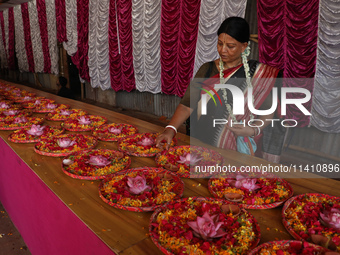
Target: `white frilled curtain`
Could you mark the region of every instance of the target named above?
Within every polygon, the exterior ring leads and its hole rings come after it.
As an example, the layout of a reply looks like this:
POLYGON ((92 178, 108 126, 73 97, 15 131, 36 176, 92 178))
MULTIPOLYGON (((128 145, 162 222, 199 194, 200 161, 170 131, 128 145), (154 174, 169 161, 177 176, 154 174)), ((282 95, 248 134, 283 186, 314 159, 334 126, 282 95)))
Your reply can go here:
POLYGON ((201 1, 200 19, 199 22, 199 30, 196 49, 195 61, 194 70, 194 74, 198 71, 199 67, 204 63, 218 58, 218 54, 216 49, 217 45, 217 31, 219 27, 223 20, 230 16, 235 16, 244 17, 245 13, 246 5, 247 1, 245 0, 235 1, 213 0, 201 1))
MULTIPOLYGON (((160 51, 161 25, 161 12, 162 2, 159 0, 132 0, 132 34, 133 56, 133 67, 137 91, 144 91, 154 93, 162 92, 161 83, 161 55, 160 51)), ((111 88, 110 79, 110 73, 109 47, 108 40, 109 0, 100 1, 98 5, 97 0, 89 0, 89 44, 88 63, 92 87, 99 87, 104 90, 111 88)), ((196 49, 195 67, 194 74, 200 65, 217 57, 216 45, 217 41, 216 31, 223 20, 229 16, 240 16, 244 17, 246 4, 246 0, 238 1, 230 1, 220 0, 218 1, 201 1, 199 21, 199 30, 196 49)))
MULTIPOLYGON (((88 48, 86 60, 91 86, 105 90, 114 87, 112 73, 112 60, 110 60, 110 35, 113 22, 116 27, 114 46, 118 47, 117 55, 125 54, 122 47, 127 47, 126 41, 121 41, 122 37, 119 32, 125 24, 120 23, 122 14, 131 16, 132 52, 131 64, 133 69, 130 81, 134 83, 128 89, 134 88, 139 91, 158 93, 176 94, 180 96, 184 93, 188 80, 180 81, 171 85, 179 88, 164 90, 168 81, 164 81, 165 70, 161 70, 171 45, 164 51, 166 33, 164 36, 165 15, 168 10, 164 6, 170 1, 164 0, 89 0, 72 0, 64 1, 65 9, 61 10, 56 10, 56 2, 61 0, 34 0, 13 8, 14 17, 13 22, 7 9, 0 14, 0 49, 1 67, 8 68, 11 61, 11 47, 15 47, 19 70, 26 72, 44 72, 58 74, 57 21, 57 13, 64 12, 66 25, 65 32, 67 38, 63 44, 69 55, 73 56, 79 53, 80 25, 82 21, 77 9, 84 3, 88 4, 88 14, 88 32, 86 36, 88 48), (11 38, 10 23, 13 23, 15 40, 11 38), (115 13, 115 20, 111 20, 113 9, 115 13), (125 8, 130 13, 122 12, 121 8, 125 8), (126 4, 131 4, 133 8, 126 8, 126 4), (15 41, 15 46, 10 44, 15 41)), ((340 0, 319 0, 318 38, 317 55, 312 107, 312 115, 310 124, 326 132, 340 132, 340 0)), ((189 0, 176 0, 172 11, 179 11, 180 27, 184 25, 186 13, 180 12, 183 6, 190 11, 196 11, 198 6, 197 32, 194 58, 185 64, 190 66, 186 70, 191 78, 203 63, 217 58, 216 43, 217 38, 216 31, 222 21, 229 16, 245 16, 246 0, 189 0), (195 5, 195 10, 188 9, 188 3, 195 5)), ((178 53, 177 61, 184 57, 178 53)), ((187 40, 188 37, 179 37, 179 40, 187 40)), ((130 64, 121 62, 124 65, 130 64)), ((118 89, 125 89, 124 86, 118 89)))
MULTIPOLYGON (((22 9, 23 5, 18 5, 13 8, 14 14, 15 40, 15 46, 16 56, 18 60, 18 66, 20 71, 27 72, 31 71, 38 72, 46 72, 54 74, 58 74, 58 64, 59 58, 56 33, 56 21, 54 0, 46 0, 44 2, 45 8, 37 8, 37 1, 31 1, 25 4, 25 7, 28 11, 28 18, 29 24, 27 24, 26 19, 23 19, 23 11, 22 9), (34 64, 33 68, 30 64, 27 53, 28 47, 31 47, 33 55, 33 60, 30 62, 34 64), (31 42, 27 42, 25 35, 25 29, 29 29, 31 42), (41 16, 43 11, 43 16, 38 17, 38 9, 41 16)), ((4 13, 8 13, 9 9, 2 12, 4 13)))
POLYGON ((320 0, 319 11, 319 24, 318 39, 317 56, 315 78, 313 95, 311 120, 310 124, 325 132, 336 133, 340 132, 340 0, 320 0))

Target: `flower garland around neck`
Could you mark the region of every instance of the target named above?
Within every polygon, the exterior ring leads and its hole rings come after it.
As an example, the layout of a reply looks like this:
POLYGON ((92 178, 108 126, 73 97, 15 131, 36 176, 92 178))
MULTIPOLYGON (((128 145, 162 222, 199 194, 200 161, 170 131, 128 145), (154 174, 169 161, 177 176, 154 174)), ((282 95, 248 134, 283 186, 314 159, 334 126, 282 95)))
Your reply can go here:
MULTIPOLYGON (((246 78, 246 82, 248 86, 248 88, 252 88, 251 80, 250 76, 249 67, 247 59, 250 53, 250 49, 249 44, 241 55, 242 59, 242 63, 244 67, 246 78)), ((237 122, 236 117, 233 115, 231 106, 228 102, 227 97, 227 90, 225 89, 222 90, 224 100, 225 102, 226 108, 233 122, 237 122)), ((220 84, 224 84, 226 82, 224 78, 224 72, 223 74, 224 68, 224 64, 220 56, 219 64, 220 74, 219 72, 220 78, 220 84)), ((253 114, 251 112, 250 119, 251 120, 255 119, 254 118, 253 114)), ((254 105, 254 97, 252 94, 252 102, 254 105)))

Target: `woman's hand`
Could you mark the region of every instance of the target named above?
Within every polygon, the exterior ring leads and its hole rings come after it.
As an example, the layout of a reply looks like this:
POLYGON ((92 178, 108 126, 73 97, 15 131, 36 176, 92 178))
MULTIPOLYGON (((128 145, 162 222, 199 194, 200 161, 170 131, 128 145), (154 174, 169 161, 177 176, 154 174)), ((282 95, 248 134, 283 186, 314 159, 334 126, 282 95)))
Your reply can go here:
POLYGON ((174 130, 170 128, 166 128, 156 139, 156 147, 161 148, 163 148, 163 146, 166 142, 166 149, 168 150, 173 138, 175 135, 176 134, 174 130))
POLYGON ((192 111, 193 110, 186 106, 185 105, 179 104, 176 109, 174 114, 169 123, 168 128, 164 128, 166 129, 156 138, 156 146, 159 148, 163 148, 163 146, 166 142, 166 149, 169 149, 169 147, 173 138, 176 134, 177 130, 176 130, 180 125, 184 123, 184 122, 190 115, 192 111))

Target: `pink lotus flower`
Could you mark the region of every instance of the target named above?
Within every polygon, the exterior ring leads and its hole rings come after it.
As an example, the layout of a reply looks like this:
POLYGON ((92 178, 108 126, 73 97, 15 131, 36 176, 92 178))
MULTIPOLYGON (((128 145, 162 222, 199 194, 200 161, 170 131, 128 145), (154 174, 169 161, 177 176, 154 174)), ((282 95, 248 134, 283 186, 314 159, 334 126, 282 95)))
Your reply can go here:
POLYGON ((57 108, 57 105, 56 104, 48 103, 46 106, 47 109, 53 109, 57 108))
POLYGON ((85 163, 91 164, 89 165, 101 166, 99 167, 105 166, 111 163, 111 161, 110 161, 105 157, 101 155, 98 155, 94 156, 90 156, 90 159, 85 163))
POLYGON ((4 102, 1 102, 0 104, 0 108, 3 109, 8 109, 10 106, 4 102))
POLYGON ((206 212, 205 212, 202 217, 197 217, 196 221, 187 222, 187 223, 194 231, 194 235, 203 239, 206 240, 208 239, 221 237, 227 234, 228 233, 224 230, 220 228, 223 223, 217 221, 218 215, 218 214, 211 216, 206 212))
POLYGON ((228 183, 232 186, 237 188, 241 188, 242 187, 250 191, 254 191, 259 188, 260 188, 260 186, 256 184, 257 180, 256 178, 247 178, 243 176, 238 174, 236 177, 236 181, 234 180, 228 180, 228 183))
POLYGON ((33 124, 30 129, 26 131, 28 134, 36 136, 41 136, 44 132, 44 130, 45 126, 35 125, 33 124))
POLYGON ((60 114, 65 116, 69 116, 72 112, 67 110, 62 110, 61 109, 60 114))
POLYGON ((122 128, 110 127, 108 129, 109 132, 115 134, 116 135, 121 134, 122 130, 122 128))
POLYGON ((324 225, 328 227, 333 228, 339 231, 340 229, 340 210, 336 208, 332 208, 329 210, 325 211, 322 213, 320 213, 320 218, 321 218, 320 222, 324 225))
POLYGON ((86 116, 80 116, 82 117, 78 118, 79 124, 83 125, 87 125, 91 124, 91 120, 90 119, 85 117, 86 116))
POLYGON ((10 111, 6 111, 3 113, 7 116, 13 116, 19 113, 19 110, 8 110, 10 111))
POLYGON ((41 104, 41 101, 40 100, 36 100, 34 104, 37 105, 41 104))
POLYGON ((70 165, 74 163, 74 161, 70 159, 63 159, 62 163, 65 165, 70 165))
POLYGON ((194 165, 202 159, 203 158, 199 157, 195 154, 191 153, 188 153, 184 156, 180 156, 180 160, 179 160, 176 162, 184 164, 189 165, 194 165))
POLYGON ((74 145, 76 142, 68 138, 61 138, 57 140, 57 144, 62 148, 66 148, 74 145))
POLYGON ((127 185, 129 186, 129 191, 133 194, 140 194, 144 192, 144 191, 148 191, 152 189, 151 188, 150 186, 146 184, 146 180, 144 176, 136 176, 135 178, 131 177, 128 177, 127 185))
POLYGON ((23 116, 24 117, 18 117, 14 119, 13 123, 16 124, 23 123, 27 123, 28 122, 27 118, 23 116))
POLYGON ((144 138, 140 141, 139 140, 138 145, 147 146, 153 146, 155 143, 154 139, 146 137, 144 138))
POLYGON ((258 179, 251 179, 247 178, 243 180, 242 179, 242 184, 243 188, 244 188, 250 191, 254 191, 259 188, 260 188, 260 186, 256 184, 257 180, 258 179))

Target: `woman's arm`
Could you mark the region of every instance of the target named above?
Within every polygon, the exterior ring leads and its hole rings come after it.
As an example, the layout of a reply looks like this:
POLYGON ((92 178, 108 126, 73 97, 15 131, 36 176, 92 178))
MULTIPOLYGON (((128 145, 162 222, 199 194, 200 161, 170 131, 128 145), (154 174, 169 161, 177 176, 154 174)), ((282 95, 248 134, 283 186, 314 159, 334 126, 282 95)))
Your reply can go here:
POLYGON ((211 71, 217 72, 217 68, 214 64, 214 62, 207 62, 201 66, 197 72, 193 81, 191 81, 184 95, 176 109, 168 125, 168 128, 166 127, 162 134, 159 135, 156 139, 156 145, 157 147, 161 146, 162 141, 167 143, 166 149, 168 149, 172 139, 176 134, 177 130, 190 116, 193 110, 189 107, 191 107, 191 102, 198 102, 200 98, 201 88, 202 84, 201 83, 205 76, 210 76, 211 71), (172 128, 173 126, 176 130, 176 131, 172 128))
POLYGON ((167 144, 166 148, 168 149, 171 142, 173 138, 176 134, 176 132, 172 127, 176 127, 176 131, 186 120, 189 117, 193 110, 189 107, 186 106, 182 104, 179 104, 176 109, 174 114, 169 123, 168 126, 173 126, 171 127, 166 127, 163 132, 163 133, 159 135, 156 139, 156 147, 160 147, 162 142, 165 141, 167 144))

